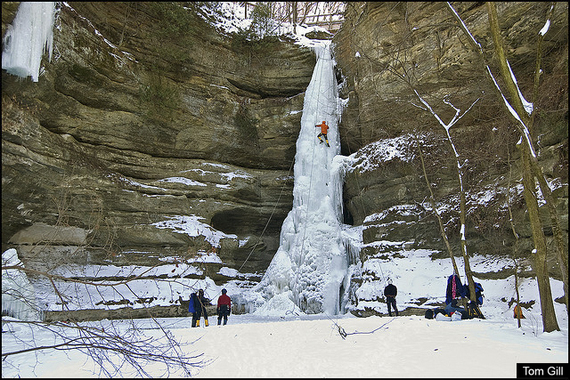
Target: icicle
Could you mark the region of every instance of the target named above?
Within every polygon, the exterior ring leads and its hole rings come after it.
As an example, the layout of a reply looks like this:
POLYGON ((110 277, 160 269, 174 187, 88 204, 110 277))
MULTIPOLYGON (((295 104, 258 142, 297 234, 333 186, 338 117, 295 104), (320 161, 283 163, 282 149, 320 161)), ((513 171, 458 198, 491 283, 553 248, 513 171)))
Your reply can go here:
POLYGON ((51 62, 53 38, 53 25, 55 13, 55 2, 22 2, 12 24, 8 26, 4 39, 4 50, 2 56, 2 68, 11 74, 24 78, 31 76, 33 82, 37 82, 39 77, 42 56, 45 50, 48 50, 49 59, 51 62))
MULTIPOLYGON (((31 321, 41 321, 41 315, 36 305, 36 297, 34 288, 23 271, 16 269, 8 269, 2 271, 2 313, 9 315, 22 320, 31 321)), ((2 266, 24 266, 19 259, 16 249, 9 249, 2 254, 2 266)))

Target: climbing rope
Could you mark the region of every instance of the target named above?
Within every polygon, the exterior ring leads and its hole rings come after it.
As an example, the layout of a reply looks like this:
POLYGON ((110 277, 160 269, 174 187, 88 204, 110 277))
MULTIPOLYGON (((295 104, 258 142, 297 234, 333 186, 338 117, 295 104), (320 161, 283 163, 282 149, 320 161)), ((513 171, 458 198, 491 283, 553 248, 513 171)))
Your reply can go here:
MULTIPOLYGON (((305 220, 307 215, 309 211, 311 197, 311 193, 313 181, 314 159, 316 142, 312 143, 311 162, 311 168, 309 185, 308 196, 308 202, 305 209, 305 220)), ((297 283, 299 272, 299 268, 304 260, 305 252, 304 248, 306 233, 307 225, 306 221, 304 224, 302 239, 301 247, 300 258, 297 270, 295 273, 294 283, 297 283)), ((317 95, 316 104, 318 108, 319 102, 321 90, 321 82, 322 78, 319 78, 318 87, 316 82, 315 85, 317 91, 317 95)), ((317 110, 315 109, 313 117, 313 124, 311 125, 316 125, 317 117, 317 110)), ((297 306, 301 308, 300 301, 301 300, 297 300, 297 306)))
MULTIPOLYGON (((240 273, 243 267, 248 261, 252 254, 255 250, 259 244, 263 237, 273 216, 281 198, 285 187, 287 183, 284 181, 279 194, 278 198, 268 219, 257 242, 255 244, 250 251, 248 255, 239 268, 238 271, 240 273)), ((287 175, 289 176, 295 160, 295 158, 292 158, 290 166, 287 175)), ((220 291, 215 294, 213 298, 220 295, 222 291, 220 291)))
MULTIPOLYGON (((278 199, 268 220, 263 230, 259 240, 254 246, 238 270, 239 272, 249 259, 255 249, 259 243, 265 232, 278 204, 283 192, 285 186, 285 182, 281 189, 278 199)), ((312 183, 312 172, 314 165, 312 165, 311 170, 311 174, 310 176, 311 180, 309 190, 309 198, 310 200, 310 195, 312 183)), ((317 93, 317 105, 319 104, 320 90, 320 80, 319 85, 317 93)), ((290 173, 292 168, 295 161, 295 156, 291 162, 291 164, 288 173, 290 173)), ((305 226, 305 230, 303 234, 303 239, 302 252, 304 247, 305 234, 306 230, 306 223, 305 226)), ((313 144, 312 156, 314 162, 314 150, 315 144, 313 144)), ((314 122, 316 122, 316 111, 314 117, 314 122)))

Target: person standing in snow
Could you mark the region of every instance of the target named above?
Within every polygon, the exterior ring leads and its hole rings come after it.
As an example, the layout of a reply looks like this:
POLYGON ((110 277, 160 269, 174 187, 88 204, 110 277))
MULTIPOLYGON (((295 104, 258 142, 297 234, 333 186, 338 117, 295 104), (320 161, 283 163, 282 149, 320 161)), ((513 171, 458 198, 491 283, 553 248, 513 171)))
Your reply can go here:
POLYGON ((229 296, 227 296, 227 290, 222 288, 222 295, 218 299, 217 307, 218 321, 218 325, 220 325, 223 318, 223 325, 227 324, 228 317, 231 312, 231 300, 229 296))
POLYGON ((327 133, 329 127, 324 120, 322 123, 318 125, 315 125, 315 127, 320 127, 321 129, 321 133, 317 136, 321 144, 323 143, 323 140, 321 138, 322 135, 325 139, 326 144, 330 147, 328 140, 327 133))
POLYGON ((198 294, 193 298, 194 302, 194 310, 192 322, 192 327, 199 327, 200 319, 203 314, 205 323, 206 328, 209 326, 207 310, 206 309, 206 305, 210 305, 209 299, 205 298, 203 289, 199 289, 198 294))
POLYGON ((453 273, 452 275, 448 277, 446 292, 446 305, 451 304, 453 300, 465 297, 466 293, 465 292, 465 286, 463 286, 459 277, 457 274, 453 273))
POLYGON ((398 310, 396 304, 397 287, 393 285, 391 279, 388 279, 388 285, 385 287, 384 292, 384 296, 385 294, 387 304, 389 316, 392 316, 392 312, 391 309, 393 308, 395 312, 396 316, 398 316, 398 310))

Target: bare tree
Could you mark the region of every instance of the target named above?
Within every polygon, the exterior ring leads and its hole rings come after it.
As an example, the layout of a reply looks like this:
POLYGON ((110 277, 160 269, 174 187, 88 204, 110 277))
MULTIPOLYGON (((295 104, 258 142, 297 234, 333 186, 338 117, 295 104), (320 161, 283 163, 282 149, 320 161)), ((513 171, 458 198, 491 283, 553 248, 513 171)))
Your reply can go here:
MULTIPOLYGON (((443 99, 443 103, 452 108, 455 112, 452 118, 446 123, 425 99, 420 94, 417 89, 416 83, 418 79, 415 74, 415 64, 409 61, 407 49, 399 47, 393 49, 393 55, 390 62, 384 65, 369 57, 363 52, 358 51, 372 66, 376 66, 382 71, 386 70, 408 85, 421 104, 410 104, 431 114, 445 131, 446 137, 454 156, 459 191, 460 205, 460 242, 465 272, 471 305, 478 315, 484 317, 478 306, 476 300, 475 284, 467 250, 466 231, 466 193, 465 182, 463 173, 467 160, 462 161, 451 136, 450 129, 460 121, 473 107, 480 99, 476 99, 463 113, 449 101, 449 95, 443 99)), ((430 192, 430 200, 438 221, 442 237, 451 260, 455 274, 460 275, 455 258, 444 228, 443 222, 436 208, 434 195, 428 178, 420 145, 416 138, 416 144, 419 150, 422 167, 427 186, 430 192)), ((405 30, 407 34, 401 37, 400 44, 404 46, 409 43, 407 36, 412 33, 413 28, 406 21, 405 30)))
POLYGON ((428 176, 423 156, 422 149, 420 145, 419 139, 415 136, 416 145, 417 145, 420 157, 423 175, 426 182, 426 185, 430 193, 430 202, 433 210, 438 220, 438 224, 440 229, 441 236, 445 244, 449 255, 454 269, 454 273, 459 274, 459 271, 449 240, 445 231, 444 224, 440 214, 437 208, 435 197, 428 176))
MULTIPOLYGON (((518 264, 517 259, 519 251, 519 235, 516 230, 512 212, 511 202, 510 198, 511 188, 512 166, 510 158, 510 153, 508 153, 508 160, 509 170, 507 186, 507 199, 506 203, 509 215, 509 221, 515 240, 513 247, 514 276, 515 280, 516 304, 515 311, 517 307, 520 311, 520 296, 518 282, 519 281, 518 274, 518 264)), ((521 316, 522 312, 514 314, 517 315, 517 319, 518 327, 521 328, 521 316)))
POLYGON ((451 120, 446 123, 441 118, 433 109, 427 101, 414 88, 414 92, 423 106, 416 106, 430 113, 446 131, 447 140, 454 154, 456 162, 456 170, 459 187, 460 203, 460 236, 461 250, 464 261, 465 272, 468 283, 470 298, 473 307, 477 308, 475 286, 467 252, 466 233, 466 190, 464 184, 463 168, 467 161, 462 162, 451 136, 450 129, 476 104, 479 99, 475 100, 467 110, 462 113, 460 109, 456 107, 445 97, 443 102, 453 108, 455 113, 451 120))
MULTIPOLYGON (((279 24, 285 22, 289 22, 293 24, 295 33, 298 24, 313 24, 332 27, 333 22, 338 23, 342 17, 343 10, 346 2, 255 2, 239 2, 240 6, 244 7, 245 11, 245 18, 248 18, 248 9, 253 9, 258 6, 263 7, 269 6, 271 10, 271 18, 279 24), (333 20, 333 16, 340 19, 338 20, 333 20)), ((252 11, 249 15, 253 17, 252 11)))
MULTIPOLYGON (((22 348, 14 351, 2 350, 2 357, 5 362, 9 358, 30 352, 53 350, 80 351, 90 357, 99 368, 100 374, 104 376, 124 376, 123 369, 134 371, 138 376, 152 377, 156 374, 150 374, 144 369, 147 363, 158 363, 164 365, 165 374, 178 374, 177 370, 182 370, 185 375, 190 375, 190 369, 208 364, 202 358, 202 354, 191 355, 187 353, 189 346, 179 343, 169 330, 163 327, 150 310, 143 305, 149 318, 156 327, 152 328, 161 332, 161 337, 149 337, 131 319, 131 327, 126 331, 113 321, 87 322, 68 317, 65 321, 34 321, 18 319, 10 320, 9 324, 34 326, 39 330, 53 333, 54 343, 46 345, 40 341, 22 342, 22 348)), ((43 277, 52 284, 53 290, 61 302, 63 309, 69 310, 67 304, 68 294, 59 287, 63 283, 73 283, 91 287, 98 292, 104 287, 116 289, 120 286, 124 286, 136 296, 129 284, 144 276, 150 269, 136 276, 120 281, 114 281, 105 283, 89 281, 27 268, 21 263, 8 263, 2 262, 3 282, 8 280, 10 276, 25 274, 26 276, 43 277)), ((8 292, 13 296, 18 297, 32 308, 38 308, 35 302, 31 302, 22 292, 16 294, 10 289, 3 289, 3 298, 8 292)))
MULTIPOLYGON (((131 319, 129 328, 125 330, 125 323, 113 320, 85 321, 69 307, 70 299, 79 298, 81 293, 94 304, 101 302, 93 300, 93 295, 97 295, 104 301, 111 301, 109 294, 117 294, 123 299, 144 299, 133 287, 133 283, 140 280, 160 282, 167 281, 171 285, 179 280, 174 278, 166 279, 149 278, 151 273, 159 264, 138 271, 120 275, 121 280, 100 276, 80 277, 81 273, 63 270, 66 262, 49 254, 47 250, 69 226, 72 198, 70 191, 71 178, 65 177, 53 200, 57 220, 54 230, 33 247, 39 265, 26 265, 9 251, 2 255, 2 293, 3 315, 11 316, 4 327, 22 330, 28 328, 33 332, 50 333, 54 339, 49 343, 37 340, 34 333, 31 341, 22 340, 19 349, 12 351, 2 350, 2 361, 9 366, 13 358, 29 353, 55 350, 62 351, 80 351, 90 358, 98 368, 100 375, 107 377, 125 376, 124 371, 131 371, 140 377, 154 377, 157 373, 149 374, 145 368, 148 363, 162 364, 165 375, 190 375, 190 370, 207 364, 200 354, 189 354, 191 345, 179 342, 146 305, 142 303, 141 317, 147 317, 154 332, 150 337, 140 325, 131 319), (46 318, 47 313, 36 301, 36 292, 33 285, 45 284, 49 289, 46 293, 55 295, 56 303, 61 305, 61 310, 55 318, 46 318), (46 263, 45 256, 49 256, 50 261, 46 263)), ((97 231, 104 220, 99 202, 95 199, 92 204, 93 209, 89 218, 91 231, 97 231)), ((84 249, 92 248, 93 234, 84 244, 74 250, 66 259, 75 261, 84 249)), ((113 234, 109 232, 102 248, 112 254, 117 248, 113 234)), ((188 295, 192 284, 182 283, 183 287, 189 285, 188 295)), ((90 305, 81 305, 84 309, 90 305)))
MULTIPOLYGON (((551 331, 558 328, 555 317, 546 264, 546 243, 539 214, 535 182, 538 181, 540 190, 546 201, 557 246, 557 256, 561 265, 561 273, 564 284, 567 304, 567 258, 562 231, 556 209, 556 202, 539 165, 536 152, 533 145, 532 128, 532 123, 536 114, 524 99, 504 53, 500 36, 495 6, 493 3, 488 4, 488 9, 492 35, 503 79, 506 84, 506 91, 499 86, 492 73, 483 53, 481 46, 473 37, 452 6, 448 2, 447 6, 469 38, 470 43, 483 59, 486 75, 491 79, 508 111, 515 119, 524 143, 519 147, 523 150, 524 176, 523 174, 524 195, 531 220, 534 241, 536 245, 535 264, 542 302, 545 331, 551 331), (516 100, 511 106, 507 98, 516 100)), ((441 119, 421 97, 412 84, 415 79, 413 66, 406 68, 405 49, 396 49, 394 63, 386 65, 385 68, 398 76, 414 89, 416 96, 421 99, 424 109, 430 111, 442 126, 453 125, 444 123, 441 119)), ((541 46, 545 31, 541 31, 538 38, 537 63, 535 72, 534 99, 536 99, 540 69, 541 46)), ((465 222, 463 217, 461 221, 462 235, 462 253, 466 254, 464 235, 465 222)), ((461 193, 464 194, 461 181, 461 173, 462 165, 454 148, 457 160, 461 193)), ((474 291, 472 281, 467 275, 470 289, 470 295, 474 298, 474 291)), ((465 200, 461 199, 461 216, 464 217, 465 200)), ((449 103, 456 111, 454 118, 459 118, 459 110, 449 103)), ((551 18, 553 7, 551 7, 547 16, 547 21, 551 18)), ((466 266, 466 273, 471 271, 466 266)), ((448 138, 451 144, 450 136, 447 132, 448 138)))
MULTIPOLYGON (((515 121, 523 142, 520 146, 523 164, 523 174, 524 196, 530 220, 535 247, 534 256, 534 263, 540 295, 544 331, 548 332, 560 329, 557 322, 553 303, 546 260, 547 256, 547 247, 539 212, 538 199, 536 192, 535 180, 538 181, 541 192, 547 203, 557 246, 557 256, 560 262, 565 292, 566 306, 568 312, 567 277, 568 266, 565 247, 556 206, 556 201, 541 169, 533 141, 533 126, 535 117, 533 103, 528 103, 524 98, 519 88, 514 74, 506 57, 500 31, 495 3, 488 2, 487 6, 491 33, 493 40, 495 53, 504 85, 500 85, 493 75, 482 48, 451 4, 447 2, 447 7, 450 12, 468 38, 469 43, 473 50, 478 53, 484 64, 487 77, 491 80, 509 114, 515 121)), ((533 100, 536 100, 540 75, 540 65, 542 53, 542 40, 548 28, 539 33, 537 44, 537 56, 535 72, 533 100)), ((549 25, 554 7, 552 3, 545 23, 549 25)))

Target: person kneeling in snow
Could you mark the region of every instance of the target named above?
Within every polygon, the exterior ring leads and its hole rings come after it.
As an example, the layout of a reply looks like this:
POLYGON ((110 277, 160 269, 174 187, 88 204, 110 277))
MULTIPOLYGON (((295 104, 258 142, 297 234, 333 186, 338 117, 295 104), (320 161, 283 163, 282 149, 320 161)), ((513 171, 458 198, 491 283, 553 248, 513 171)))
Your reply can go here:
POLYGON ((457 305, 457 300, 453 299, 450 304, 447 304, 444 310, 444 311, 448 316, 452 316, 453 315, 451 314, 458 313, 464 318, 462 319, 467 319, 468 317, 468 312, 464 308, 457 305))

